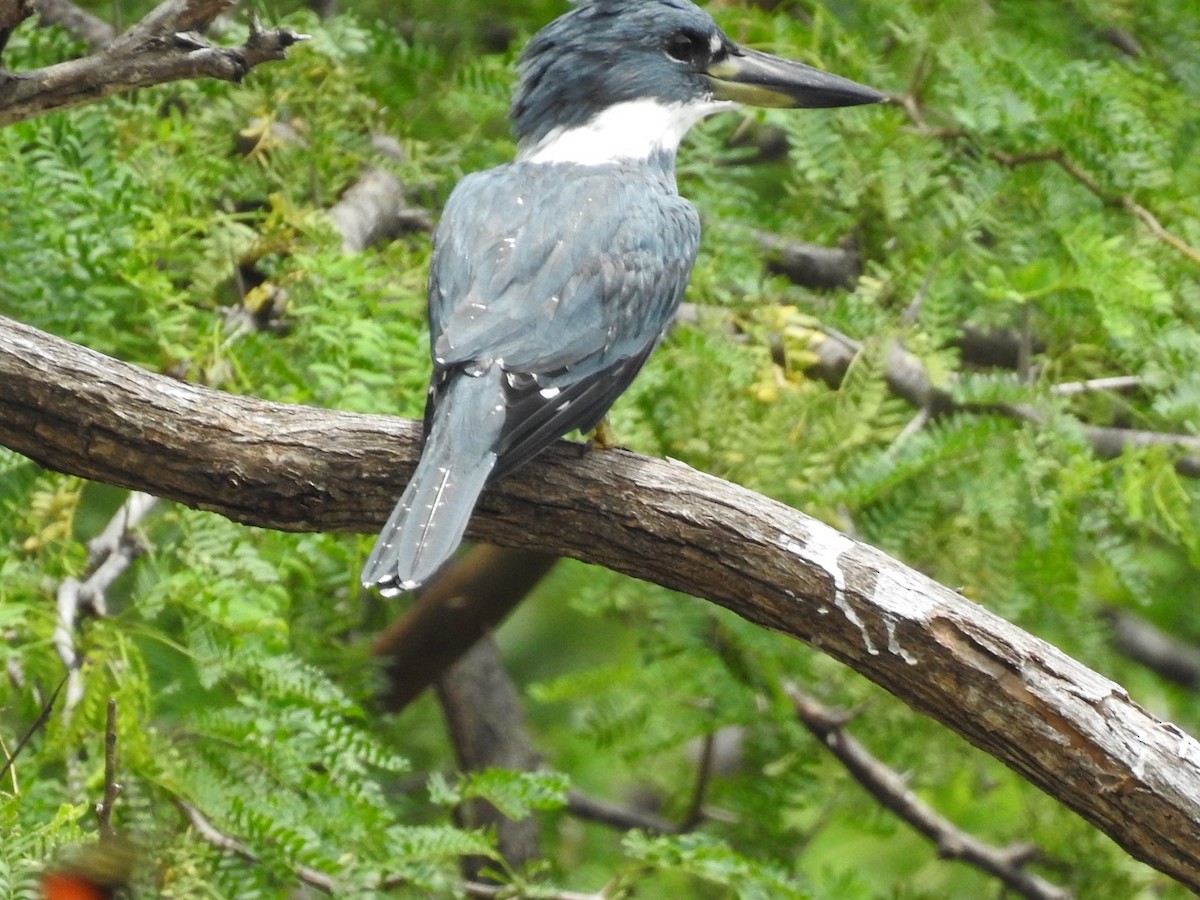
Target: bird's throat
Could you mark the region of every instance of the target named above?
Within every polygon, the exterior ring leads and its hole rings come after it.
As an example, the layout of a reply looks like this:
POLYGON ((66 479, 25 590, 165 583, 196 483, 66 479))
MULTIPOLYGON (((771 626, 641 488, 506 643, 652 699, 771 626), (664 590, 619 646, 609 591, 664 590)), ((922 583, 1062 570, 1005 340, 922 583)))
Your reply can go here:
POLYGON ((618 162, 641 162, 664 157, 672 161, 685 132, 702 118, 732 107, 731 103, 709 100, 685 104, 669 103, 648 99, 618 103, 599 112, 584 125, 552 130, 534 144, 520 147, 517 161, 537 163, 566 163, 582 165, 601 165, 618 162))

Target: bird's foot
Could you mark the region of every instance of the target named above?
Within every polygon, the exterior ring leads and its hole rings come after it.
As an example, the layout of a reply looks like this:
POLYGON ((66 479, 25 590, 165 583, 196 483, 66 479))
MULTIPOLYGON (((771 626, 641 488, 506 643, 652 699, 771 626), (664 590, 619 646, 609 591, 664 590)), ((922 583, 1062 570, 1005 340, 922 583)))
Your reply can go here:
POLYGON ((615 434, 609 424, 606 416, 599 423, 592 432, 588 446, 594 449, 605 450, 612 449, 618 446, 615 434))

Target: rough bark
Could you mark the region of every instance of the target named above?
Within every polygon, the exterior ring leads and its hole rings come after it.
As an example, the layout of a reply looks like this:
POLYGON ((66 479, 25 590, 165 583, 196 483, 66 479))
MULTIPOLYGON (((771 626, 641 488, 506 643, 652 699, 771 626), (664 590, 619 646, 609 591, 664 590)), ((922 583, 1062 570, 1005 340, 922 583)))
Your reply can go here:
MULTIPOLYGON (((484 495, 469 533, 479 540, 575 557, 715 602, 756 623, 807 642, 848 665, 989 753, 1105 832, 1134 856, 1200 890, 1200 743, 1133 703, 1122 688, 1044 642, 878 551, 777 502, 669 460, 654 460, 617 450, 581 454, 577 446, 561 444, 484 495)), ((262 402, 188 385, 132 367, 6 319, 0 320, 0 442, 54 469, 149 492, 251 524, 286 530, 376 530, 410 472, 418 450, 419 426, 402 420, 262 402)))

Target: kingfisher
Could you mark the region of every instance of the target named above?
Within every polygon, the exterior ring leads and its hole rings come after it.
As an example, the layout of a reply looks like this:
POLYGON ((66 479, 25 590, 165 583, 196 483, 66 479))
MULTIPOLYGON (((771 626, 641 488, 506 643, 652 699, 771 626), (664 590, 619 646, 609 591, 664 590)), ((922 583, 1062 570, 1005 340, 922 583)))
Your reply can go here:
POLYGON ((676 189, 675 160, 680 141, 694 123, 742 103, 762 107, 840 107, 880 102, 885 95, 848 79, 735 44, 707 13, 687 0, 585 0, 535 34, 521 54, 510 116, 517 141, 516 161, 464 177, 451 192, 434 235, 428 287, 432 372, 424 418, 424 443, 417 467, 364 565, 362 583, 389 596, 416 588, 437 572, 459 545, 484 486, 513 472, 567 432, 593 430, 663 338, 680 304, 700 243, 700 222, 696 210, 676 189))

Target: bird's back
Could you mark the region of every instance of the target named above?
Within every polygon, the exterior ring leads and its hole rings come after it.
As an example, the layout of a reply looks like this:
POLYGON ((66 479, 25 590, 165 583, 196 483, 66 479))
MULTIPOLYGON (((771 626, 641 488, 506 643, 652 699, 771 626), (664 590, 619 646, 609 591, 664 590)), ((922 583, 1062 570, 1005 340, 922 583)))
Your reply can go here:
POLYGON ((431 404, 439 403, 441 387, 454 377, 496 360, 505 373, 505 402, 510 411, 501 441, 498 474, 513 469, 570 429, 593 427, 637 372, 670 323, 682 297, 699 242, 700 226, 695 209, 674 190, 673 173, 646 165, 618 164, 593 165, 515 163, 466 177, 453 191, 436 234, 429 290, 429 309, 434 370, 431 404))

